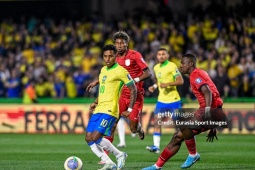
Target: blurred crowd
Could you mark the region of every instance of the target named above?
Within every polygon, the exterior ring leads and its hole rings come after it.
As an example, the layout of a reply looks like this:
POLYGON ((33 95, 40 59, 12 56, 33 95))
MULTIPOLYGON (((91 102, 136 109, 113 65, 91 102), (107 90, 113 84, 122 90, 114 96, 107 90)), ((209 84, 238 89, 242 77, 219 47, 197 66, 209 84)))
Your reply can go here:
MULTIPOLYGON (((52 18, 38 18, 32 17, 28 18, 22 17, 18 20, 8 19, 2 19, 0 23, 0 97, 4 97, 13 98, 22 97, 24 90, 31 82, 38 97, 72 98, 79 97, 94 97, 98 94, 96 89, 90 93, 85 91, 87 85, 91 82, 96 79, 103 64, 101 54, 101 50, 104 45, 112 43, 112 36, 116 31, 123 30, 127 32, 130 36, 129 48, 140 52, 149 66, 151 71, 153 71, 153 66, 157 63, 156 54, 158 48, 163 47, 169 50, 171 60, 179 66, 180 58, 183 54, 189 52, 194 53, 197 57, 197 66, 207 72, 215 83, 222 97, 251 97, 255 95, 255 17, 249 16, 241 19, 236 17, 229 17, 225 18, 204 16, 199 18, 189 14, 186 20, 176 22, 159 17, 155 19, 144 16, 137 20, 132 17, 126 18, 125 21, 113 21, 111 22, 96 18, 88 20, 86 19, 77 21, 64 19, 56 20, 52 18)), ((180 89, 181 96, 193 98, 190 92, 188 78, 184 75, 185 83, 180 89)), ((152 79, 145 81, 145 88, 152 84, 152 79)), ((146 91, 145 97, 155 97, 156 93, 152 94, 146 91)))

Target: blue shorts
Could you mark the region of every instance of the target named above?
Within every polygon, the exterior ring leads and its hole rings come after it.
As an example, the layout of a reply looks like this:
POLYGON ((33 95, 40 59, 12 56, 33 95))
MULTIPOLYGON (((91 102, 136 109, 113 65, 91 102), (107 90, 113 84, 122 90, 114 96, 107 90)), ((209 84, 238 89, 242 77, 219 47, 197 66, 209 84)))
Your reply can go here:
POLYGON ((97 114, 93 114, 90 119, 87 127, 86 132, 89 132, 94 133, 92 132, 97 131, 101 133, 106 136, 110 136, 111 134, 111 130, 116 120, 116 117, 103 113, 95 113, 97 114))
POLYGON ((173 113, 177 110, 181 108, 181 101, 179 101, 171 103, 163 103, 158 101, 156 104, 156 107, 154 111, 154 115, 157 115, 161 113, 161 114, 164 113, 169 112, 173 113))

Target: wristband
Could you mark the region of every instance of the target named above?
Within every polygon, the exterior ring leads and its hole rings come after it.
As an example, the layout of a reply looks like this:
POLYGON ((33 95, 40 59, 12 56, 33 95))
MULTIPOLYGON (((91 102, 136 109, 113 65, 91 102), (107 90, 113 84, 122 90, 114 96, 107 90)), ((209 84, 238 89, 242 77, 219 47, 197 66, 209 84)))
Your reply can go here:
POLYGON ((154 84, 153 87, 155 89, 158 87, 157 84, 154 84))
POLYGON ((132 108, 128 108, 127 111, 131 113, 132 112, 132 108))
POLYGON ((134 77, 134 81, 137 83, 141 80, 139 79, 141 78, 137 77, 135 79, 134 77))

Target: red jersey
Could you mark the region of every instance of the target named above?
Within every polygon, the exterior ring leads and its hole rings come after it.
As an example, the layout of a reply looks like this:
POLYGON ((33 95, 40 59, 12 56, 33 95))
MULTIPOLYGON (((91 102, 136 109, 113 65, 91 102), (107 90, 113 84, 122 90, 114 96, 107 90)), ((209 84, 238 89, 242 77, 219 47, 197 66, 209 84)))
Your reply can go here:
POLYGON ((217 107, 222 105, 223 103, 222 98, 221 100, 220 95, 215 85, 212 81, 208 74, 203 70, 197 68, 195 69, 194 69, 190 75, 190 85, 194 94, 198 100, 201 109, 206 107, 206 104, 204 96, 201 90, 202 85, 208 85, 212 93, 212 101, 211 108, 217 108, 217 107))
MULTIPOLYGON (((143 70, 148 67, 142 56, 139 52, 132 50, 129 49, 126 55, 121 57, 117 55, 116 60, 116 61, 119 65, 123 67, 128 71, 130 75, 133 79, 143 74, 143 70)), ((144 95, 143 83, 142 80, 141 82, 136 83, 138 94, 144 95)), ((125 85, 122 90, 122 95, 125 97, 130 97, 130 91, 125 85)))

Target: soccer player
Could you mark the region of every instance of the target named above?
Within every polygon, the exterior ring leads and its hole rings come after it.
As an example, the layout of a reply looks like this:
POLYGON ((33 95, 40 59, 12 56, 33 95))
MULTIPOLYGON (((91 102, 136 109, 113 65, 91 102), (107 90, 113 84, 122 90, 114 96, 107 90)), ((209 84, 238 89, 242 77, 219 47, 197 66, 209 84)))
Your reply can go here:
MULTIPOLYGON (((172 113, 176 110, 180 108, 181 108, 181 100, 178 92, 176 86, 181 85, 182 85, 184 81, 176 65, 172 62, 168 61, 169 57, 168 51, 164 48, 160 48, 157 52, 157 58, 159 62, 159 63, 154 66, 154 70, 157 83, 152 86, 150 86, 148 90, 152 93, 158 86, 159 88, 159 92, 158 99, 154 113, 154 126, 153 141, 154 145, 150 146, 148 146, 145 148, 151 152, 158 153, 160 153, 160 145, 161 131, 161 127, 159 121, 161 120, 161 116, 159 114, 168 112, 172 113)), ((170 118, 172 117, 167 117, 170 118)))
POLYGON ((99 77, 99 93, 98 97, 95 102, 90 105, 90 111, 94 112, 89 121, 86 131, 86 141, 95 155, 105 162, 105 164, 101 170, 105 170, 112 169, 116 170, 118 167, 118 170, 122 169, 125 164, 125 161, 127 157, 127 154, 118 150, 113 144, 103 137, 104 135, 111 136, 111 129, 113 126, 115 121, 119 118, 118 103, 120 90, 124 84, 130 91, 129 101, 128 109, 122 112, 122 116, 127 117, 133 109, 134 104, 136 100, 137 93, 137 89, 132 79, 127 70, 122 67, 116 63, 116 53, 117 51, 115 45, 106 45, 103 49, 103 59, 106 64, 101 70, 99 77), (103 150, 102 148, 112 153, 116 156, 118 162, 117 166, 108 156, 103 150))
MULTIPOLYGON (((200 120, 208 120, 212 117, 217 116, 221 119, 225 119, 225 116, 221 108, 222 108, 223 102, 215 85, 210 78, 208 74, 204 71, 200 69, 196 68, 196 57, 192 54, 184 54, 181 59, 180 71, 184 74, 188 74, 190 77, 190 84, 192 91, 195 95, 198 100, 200 107, 194 114, 195 119, 200 120), (213 109, 218 112, 213 112, 213 109)), ((181 166, 182 169, 189 168, 197 161, 200 159, 200 155, 197 151, 194 136, 198 134, 207 130, 211 129, 207 137, 208 137, 207 141, 213 141, 215 136, 217 140, 216 133, 216 128, 210 128, 206 126, 200 126, 194 129, 188 126, 187 127, 183 126, 179 131, 177 131, 174 135, 169 143, 162 152, 157 161, 154 165, 143 169, 144 170, 155 170, 162 169, 163 165, 173 156, 178 152, 183 141, 184 141, 189 152, 188 158, 186 160, 181 166)))
MULTIPOLYGON (((143 81, 151 77, 151 73, 141 54, 139 52, 129 49, 128 50, 128 45, 130 38, 126 32, 122 31, 117 31, 113 36, 113 40, 117 49, 117 56, 116 61, 119 65, 124 67, 129 73, 134 80, 137 88, 137 97, 136 101, 132 110, 130 110, 131 114, 128 116, 130 129, 132 133, 137 133, 142 141, 144 138, 144 132, 141 126, 140 119, 142 111, 144 99, 143 81)), ((121 95, 119 101, 119 107, 120 115, 123 111, 127 110, 130 103, 130 91, 127 86, 124 86, 122 90, 121 95)), ((120 142, 118 146, 125 146, 125 130, 123 127, 119 133, 120 142)), ((116 128, 119 119, 117 119, 115 124, 112 130, 111 136, 106 137, 111 143, 114 138, 114 132, 116 128)), ((99 82, 95 81, 88 85, 87 90, 89 91, 99 82)), ((124 125, 124 121, 120 121, 123 122, 122 128, 124 125)))

